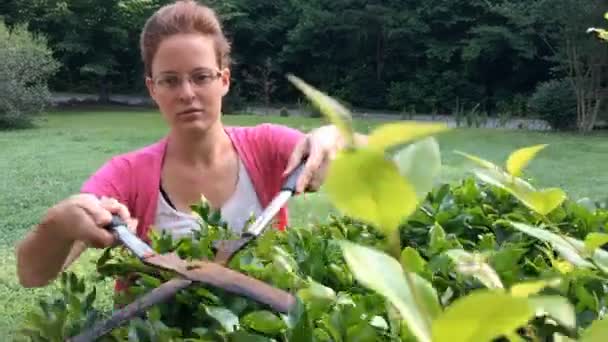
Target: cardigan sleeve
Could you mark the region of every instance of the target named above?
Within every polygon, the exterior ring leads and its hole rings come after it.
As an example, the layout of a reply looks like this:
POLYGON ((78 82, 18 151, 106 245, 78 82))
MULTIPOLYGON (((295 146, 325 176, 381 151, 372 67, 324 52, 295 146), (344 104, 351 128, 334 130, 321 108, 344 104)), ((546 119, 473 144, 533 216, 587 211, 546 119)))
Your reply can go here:
POLYGON ((267 132, 267 147, 269 151, 273 151, 272 155, 273 157, 273 171, 276 171, 278 175, 281 175, 287 165, 289 159, 297 143, 304 138, 305 134, 299 130, 286 126, 274 124, 266 124, 267 132))
POLYGON ((92 174, 83 184, 80 191, 83 193, 89 193, 99 197, 104 196, 114 198, 128 207, 131 212, 133 209, 130 200, 129 191, 131 179, 129 169, 129 164, 127 160, 120 156, 116 156, 107 161, 104 165, 92 174))

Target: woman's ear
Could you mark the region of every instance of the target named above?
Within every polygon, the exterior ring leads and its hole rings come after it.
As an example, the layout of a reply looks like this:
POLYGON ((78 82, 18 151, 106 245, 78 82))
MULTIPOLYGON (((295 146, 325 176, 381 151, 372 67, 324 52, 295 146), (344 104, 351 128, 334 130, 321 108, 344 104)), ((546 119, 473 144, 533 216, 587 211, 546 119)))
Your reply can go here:
POLYGON ((221 80, 223 89, 222 96, 225 96, 228 92, 230 88, 231 77, 231 73, 229 68, 224 68, 221 73, 220 80, 221 80))
POLYGON ((156 97, 154 85, 152 78, 147 76, 145 79, 145 83, 149 93, 150 97, 156 102, 155 96, 156 97))

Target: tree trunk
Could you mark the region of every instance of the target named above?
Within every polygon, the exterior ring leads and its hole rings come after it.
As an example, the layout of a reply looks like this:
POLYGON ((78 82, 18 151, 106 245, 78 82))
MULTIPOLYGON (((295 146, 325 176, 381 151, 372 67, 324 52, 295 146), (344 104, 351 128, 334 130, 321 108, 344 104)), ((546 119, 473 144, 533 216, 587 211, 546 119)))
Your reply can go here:
POLYGON ((384 28, 380 27, 377 38, 376 43, 376 77, 377 81, 381 81, 384 67, 384 54, 385 46, 384 28))
POLYGON ((102 103, 109 103, 110 101, 110 95, 108 83, 105 78, 102 78, 99 85, 99 102, 102 103))
POLYGON ((587 108, 589 109, 587 114, 586 121, 585 132, 591 132, 594 128, 601 104, 602 103, 601 98, 597 98, 593 100, 594 102, 592 106, 588 106, 587 108))

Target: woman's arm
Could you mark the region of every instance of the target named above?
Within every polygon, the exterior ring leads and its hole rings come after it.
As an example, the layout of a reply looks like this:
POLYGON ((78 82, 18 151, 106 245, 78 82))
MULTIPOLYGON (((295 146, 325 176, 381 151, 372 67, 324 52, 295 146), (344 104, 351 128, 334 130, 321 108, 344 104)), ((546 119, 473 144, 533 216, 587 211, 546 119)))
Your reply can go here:
POLYGON ((60 202, 48 210, 43 220, 27 234, 25 238, 18 244, 16 252, 17 258, 17 273, 21 284, 26 287, 36 287, 46 285, 75 260, 85 250, 87 245, 99 248, 111 246, 114 242, 114 236, 102 227, 110 222, 114 213, 119 215, 124 219, 131 221, 126 207, 114 200, 108 198, 100 199, 88 194, 79 194, 60 202))
POLYGON ((16 247, 17 267, 17 273, 20 283, 26 287, 37 287, 44 286, 56 278, 58 274, 74 262, 87 247, 93 247, 102 248, 110 246, 114 243, 114 236, 102 227, 110 222, 113 214, 119 214, 129 225, 134 230, 137 225, 135 220, 131 219, 129 211, 125 205, 121 203, 128 189, 122 180, 126 179, 124 166, 113 159, 94 174, 85 184, 82 189, 83 193, 72 196, 58 203, 49 209, 39 224, 34 227, 16 247))

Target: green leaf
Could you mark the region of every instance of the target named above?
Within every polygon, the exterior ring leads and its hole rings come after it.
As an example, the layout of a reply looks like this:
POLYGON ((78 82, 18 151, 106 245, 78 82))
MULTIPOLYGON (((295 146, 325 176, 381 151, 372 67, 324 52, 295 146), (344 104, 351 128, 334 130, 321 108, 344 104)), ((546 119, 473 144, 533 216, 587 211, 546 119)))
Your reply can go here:
POLYGON ((270 342, 274 341, 273 339, 263 336, 246 332, 244 331, 237 331, 228 335, 228 341, 231 342, 270 342))
POLYGON ((213 318, 223 327, 226 332, 232 332, 236 330, 239 326, 239 318, 231 311, 225 308, 217 306, 205 306, 205 310, 207 314, 213 318))
POLYGON ((542 290, 547 287, 558 287, 561 283, 561 278, 553 278, 555 279, 542 280, 530 281, 526 282, 522 282, 515 284, 511 287, 509 291, 511 295, 519 297, 527 297, 538 293, 542 290))
POLYGON ((298 291, 298 295, 307 306, 308 308, 308 312, 312 317, 316 317, 327 311, 331 305, 335 302, 337 298, 334 290, 310 279, 308 287, 303 288, 298 291))
POLYGON ((433 322, 432 332, 433 342, 451 342, 455 341, 466 342, 490 341, 503 335, 508 334, 527 323, 534 313, 526 298, 511 296, 503 292, 482 290, 472 292, 467 295, 456 300, 433 322))
POLYGON ((570 337, 563 335, 559 333, 554 333, 553 336, 553 342, 578 342, 575 340, 570 338, 570 337))
POLYGON ((262 333, 270 335, 274 335, 279 334, 282 330, 286 328, 286 323, 273 313, 269 311, 265 310, 255 311, 247 314, 241 319, 241 323, 251 329, 262 333))
POLYGON ((296 296, 296 306, 286 317, 285 321, 288 329, 287 334, 287 340, 295 342, 313 342, 313 324, 309 319, 309 315, 303 302, 296 296))
POLYGON ((315 299, 320 299, 327 300, 332 302, 336 300, 336 295, 335 291, 331 288, 312 280, 309 281, 309 286, 302 289, 298 291, 298 295, 305 301, 315 299))
POLYGON ((520 176, 523 170, 535 156, 540 150, 544 149, 547 145, 545 143, 540 145, 536 145, 519 149, 511 153, 507 160, 506 164, 506 168, 509 173, 514 176, 520 176))
POLYGON ((437 221, 429 231, 430 238, 429 239, 429 252, 432 254, 437 254, 449 249, 453 247, 453 244, 447 239, 446 234, 443 228, 437 221))
POLYGON ((426 265, 426 262, 420 255, 416 250, 408 246, 402 250, 400 259, 403 269, 408 272, 419 273, 417 274, 423 273, 426 265))
POLYGON ((538 296, 529 298, 530 305, 534 308, 537 316, 547 315, 553 318, 561 325, 570 329, 574 329, 576 326, 576 313, 573 305, 566 298, 558 296, 538 296))
POLYGON ((368 138, 368 145, 372 148, 383 150, 407 143, 438 133, 445 131, 449 129, 447 125, 442 123, 410 122, 397 122, 393 123, 384 124, 372 130, 368 138))
POLYGON ((104 264, 109 260, 111 259, 112 255, 112 249, 110 248, 106 248, 96 263, 97 267, 99 267, 104 264))
MULTIPOLYGON (((560 253, 562 257, 574 265, 579 267, 592 268, 596 267, 590 262, 584 259, 582 255, 585 250, 585 246, 582 241, 569 237, 559 235, 543 229, 532 227, 523 223, 511 222, 514 228, 538 239, 550 243, 553 248, 560 253)), ((600 249, 596 249, 592 256, 593 260, 601 267, 604 269, 608 269, 608 252, 600 249)))
POLYGON ((579 341, 580 342, 603 342, 608 340, 608 318, 604 318, 600 320, 595 320, 588 328, 584 330, 579 341))
POLYGON ((327 117, 329 121, 337 127, 347 142, 347 144, 352 146, 354 143, 354 131, 352 125, 352 117, 349 111, 337 101, 313 87, 294 75, 287 75, 287 79, 307 97, 320 111, 323 114, 327 117))
POLYGON ((498 275, 492 267, 484 260, 483 256, 477 253, 470 253, 462 249, 453 249, 445 252, 454 262, 456 264, 456 268, 458 272, 465 275, 474 277, 487 287, 492 289, 504 287, 498 275))
POLYGON ((434 181, 441 171, 441 158, 439 146, 436 140, 431 136, 420 141, 407 146, 395 154, 394 159, 399 169, 400 174, 405 177, 414 188, 417 194, 419 200, 424 199, 428 192, 432 190, 434 181))
POLYGON ((584 241, 585 249, 586 251, 591 254, 592 253, 598 248, 607 243, 608 243, 608 234, 602 233, 593 232, 588 234, 585 238, 585 243, 584 241))
POLYGON ((433 316, 438 314, 441 310, 434 288, 424 279, 414 273, 409 273, 414 285, 415 298, 399 263, 393 258, 383 253, 368 247, 361 246, 347 241, 340 241, 344 253, 344 257, 355 277, 362 285, 371 289, 386 297, 397 309, 414 335, 422 342, 431 342, 429 326, 433 316))
POLYGON ((359 342, 376 341, 378 340, 378 336, 375 329, 372 326, 365 322, 361 322, 361 323, 348 327, 347 328, 345 341, 359 342))
POLYGON ((351 216, 375 225, 386 232, 395 230, 402 221, 415 211, 417 204, 416 193, 412 187, 399 173, 395 164, 385 158, 381 152, 365 149, 354 151, 346 151, 340 154, 331 164, 324 186, 333 204, 347 215, 351 216))

